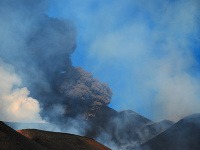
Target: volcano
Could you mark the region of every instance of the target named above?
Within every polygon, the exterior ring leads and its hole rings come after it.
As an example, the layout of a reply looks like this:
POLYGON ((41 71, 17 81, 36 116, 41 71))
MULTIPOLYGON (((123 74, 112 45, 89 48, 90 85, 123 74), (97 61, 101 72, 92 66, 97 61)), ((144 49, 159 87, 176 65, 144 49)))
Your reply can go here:
POLYGON ((43 131, 41 130, 56 131, 62 131, 67 132, 63 130, 68 126, 58 125, 47 123, 30 123, 10 122, 6 122, 7 125, 13 128, 29 139, 30 139, 42 146, 47 147, 53 147, 52 146, 59 147, 61 144, 59 142, 66 140, 67 141, 73 140, 68 143, 64 143, 69 147, 71 147, 67 144, 77 142, 78 141, 83 141, 77 144, 81 147, 86 143, 94 143, 93 138, 99 142, 105 144, 105 145, 114 149, 116 148, 123 149, 129 149, 137 146, 148 141, 149 140, 173 125, 173 122, 165 120, 160 122, 155 123, 152 121, 146 118, 131 110, 128 110, 119 112, 107 106, 102 106, 100 109, 93 112, 94 115, 89 117, 88 120, 81 120, 87 122, 87 128, 82 127, 85 131, 84 135, 91 138, 86 138, 87 140, 81 136, 77 136, 70 134, 64 134, 52 132, 43 131), (59 141, 55 142, 57 138, 59 141), (115 145, 114 148, 111 143, 115 145))
POLYGON ((89 121, 90 128, 86 130, 86 136, 91 137, 98 140, 106 145, 110 146, 110 142, 115 144, 117 148, 121 149, 125 149, 133 146, 137 146, 149 140, 173 125, 174 123, 171 121, 166 120, 156 123, 150 120, 131 110, 127 110, 119 112, 118 112, 111 108, 107 106, 103 106, 100 110, 96 112, 94 117, 89 118, 88 123, 89 121))

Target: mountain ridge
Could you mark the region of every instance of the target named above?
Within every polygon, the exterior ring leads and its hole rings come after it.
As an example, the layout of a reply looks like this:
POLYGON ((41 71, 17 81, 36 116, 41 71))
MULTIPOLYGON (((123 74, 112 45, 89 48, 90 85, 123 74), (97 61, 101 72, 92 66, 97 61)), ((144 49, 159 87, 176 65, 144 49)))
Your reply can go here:
POLYGON ((159 150, 163 149, 168 150, 196 150, 200 149, 200 113, 196 114, 193 114, 186 117, 185 117, 163 132, 161 133, 157 136, 151 139, 134 150, 159 150))

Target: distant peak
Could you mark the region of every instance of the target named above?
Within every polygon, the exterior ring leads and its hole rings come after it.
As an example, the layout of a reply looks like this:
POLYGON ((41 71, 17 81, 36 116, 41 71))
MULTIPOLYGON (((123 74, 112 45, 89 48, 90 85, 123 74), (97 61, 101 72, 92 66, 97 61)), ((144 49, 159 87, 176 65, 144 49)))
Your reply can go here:
POLYGON ((129 114, 140 115, 132 110, 125 110, 120 112, 121 113, 129 114))

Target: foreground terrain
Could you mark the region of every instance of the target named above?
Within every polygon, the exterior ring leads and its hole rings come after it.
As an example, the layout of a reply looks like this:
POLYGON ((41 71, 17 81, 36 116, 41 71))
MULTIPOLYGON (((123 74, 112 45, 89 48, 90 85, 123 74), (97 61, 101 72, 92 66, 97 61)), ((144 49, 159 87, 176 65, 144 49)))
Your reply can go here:
POLYGON ((110 149, 106 147, 90 138, 63 133, 49 132, 48 131, 36 130, 26 129, 28 130, 19 130, 18 132, 8 126, 2 122, 0 122, 0 149, 3 150, 53 150, 57 149, 58 150, 80 150, 78 149, 85 150, 108 150, 110 149))
MULTIPOLYGON (((107 139, 108 140, 106 144, 115 140, 117 141, 121 139, 119 145, 111 148, 115 150, 168 150, 200 150, 200 114, 194 114, 184 118, 179 121, 172 126, 172 122, 165 120, 161 122, 154 123, 147 119, 137 114, 132 111, 126 111, 119 113, 120 117, 118 121, 122 119, 121 124, 125 123, 125 126, 120 127, 109 119, 105 120, 104 124, 99 124, 96 128, 96 133, 103 129, 108 132, 109 132, 112 137, 120 135, 122 136, 117 137, 111 141, 107 139), (131 140, 136 142, 125 141, 124 135, 128 135, 131 139, 131 140), (109 128, 109 127, 116 127, 113 129, 109 128)), ((35 129, 24 129, 16 131, 8 126, 2 122, 0 122, 0 149, 3 150, 46 150, 87 150, 109 150, 109 148, 97 142, 91 138, 64 133, 46 131, 35 129)), ((90 134, 96 134, 94 128, 90 134)), ((100 123, 97 119, 95 123, 100 123)))

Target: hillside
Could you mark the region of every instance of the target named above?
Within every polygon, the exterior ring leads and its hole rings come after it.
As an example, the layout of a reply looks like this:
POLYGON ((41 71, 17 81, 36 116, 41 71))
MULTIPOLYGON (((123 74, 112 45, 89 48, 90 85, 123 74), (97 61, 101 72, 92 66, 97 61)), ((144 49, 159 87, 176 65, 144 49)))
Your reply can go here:
MULTIPOLYGON (((150 120, 131 110, 127 110, 119 112, 111 108, 106 106, 102 106, 99 110, 95 110, 91 112, 93 115, 88 117, 87 120, 77 120, 81 125, 81 121, 87 123, 86 129, 85 126, 77 126, 80 127, 76 130, 85 130, 84 136, 92 138, 101 143, 111 148, 115 149, 116 147, 122 149, 128 149, 133 148, 145 142, 154 137, 168 128, 173 125, 173 122, 165 120, 157 123, 155 123, 150 120)), ((66 132, 69 126, 74 126, 74 124, 67 124, 69 122, 65 122, 66 124, 61 126, 58 124, 56 125, 48 123, 31 123, 9 122, 5 123, 16 130, 20 130, 26 136, 24 133, 28 132, 32 134, 31 139, 39 138, 38 137, 40 131, 44 135, 43 131, 39 130, 62 132, 66 132), (21 130, 22 129, 40 129, 38 130, 21 130)), ((45 137, 47 136, 42 136, 42 140, 45 137)), ((41 144, 41 140, 40 138, 39 144, 41 144)), ((48 143, 51 144, 51 139, 48 143)))
POLYGON ((0 122, 0 149, 3 150, 28 150, 26 149, 33 150, 44 150, 46 149, 34 141, 28 139, 11 128, 6 125, 2 122, 0 122))
POLYGON ((195 114, 190 116, 189 116, 182 119, 171 127, 165 131, 136 149, 137 150, 182 150, 199 150, 200 148, 200 114, 195 114))
POLYGON ((101 150, 108 150, 110 149, 106 147, 90 138, 79 136, 71 134, 61 133, 55 132, 51 132, 33 129, 27 129, 23 130, 18 130, 19 134, 20 133, 29 139, 34 141, 41 145, 49 150, 56 150, 54 149, 61 150, 101 150))
POLYGON ((20 130, 18 132, 8 126, 2 122, 0 122, 0 149, 3 150, 53 150, 57 149, 58 150, 79 150, 77 149, 86 150, 108 150, 110 149, 106 147, 101 144, 90 138, 74 135, 65 133, 51 132, 39 130, 34 129, 20 130))
POLYGON ((100 108, 100 110, 96 112, 95 116, 89 118, 90 128, 86 131, 86 136, 91 137, 98 140, 99 142, 112 147, 111 143, 115 145, 115 147, 122 149, 125 149, 133 146, 134 147, 139 145, 143 143, 156 136, 156 135, 170 127, 174 123, 170 121, 164 121, 156 123, 155 123, 139 114, 131 110, 127 110, 119 112, 118 112, 113 109, 106 106, 100 108))

